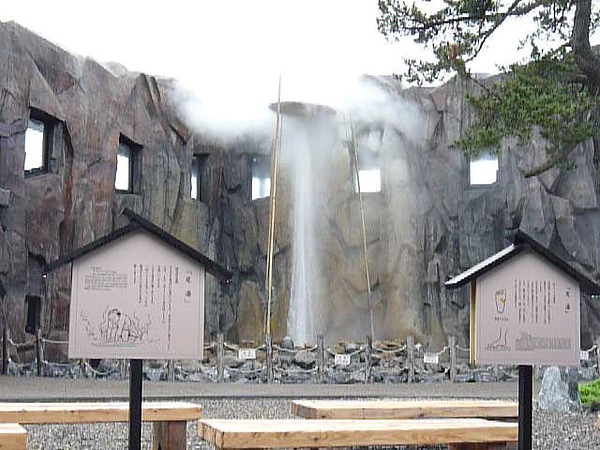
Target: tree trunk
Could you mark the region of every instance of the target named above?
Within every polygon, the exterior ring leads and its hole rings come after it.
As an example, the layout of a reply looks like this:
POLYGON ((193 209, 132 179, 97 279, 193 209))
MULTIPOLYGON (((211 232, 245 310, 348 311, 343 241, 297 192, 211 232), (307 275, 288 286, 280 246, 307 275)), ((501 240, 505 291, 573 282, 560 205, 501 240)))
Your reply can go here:
POLYGON ((589 38, 591 19, 591 0, 578 0, 576 4, 571 42, 576 63, 582 72, 588 79, 588 89, 592 95, 596 95, 600 88, 600 58, 593 51, 590 44, 589 38))

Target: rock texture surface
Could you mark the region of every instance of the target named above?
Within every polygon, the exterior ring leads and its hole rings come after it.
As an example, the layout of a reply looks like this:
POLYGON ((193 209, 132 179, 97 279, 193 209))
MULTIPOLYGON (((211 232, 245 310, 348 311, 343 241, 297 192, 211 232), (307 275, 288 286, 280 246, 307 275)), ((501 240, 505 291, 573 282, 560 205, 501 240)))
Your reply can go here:
MULTIPOLYGON (((439 87, 403 90, 392 79, 366 78, 362 81, 381 94, 379 100, 352 111, 354 136, 359 154, 369 154, 381 169, 381 192, 362 195, 362 207, 353 183, 354 159, 347 115, 284 117, 275 227, 271 329, 275 340, 281 340, 292 329, 287 313, 295 307, 300 260, 306 273, 312 305, 305 313, 313 328, 294 341, 314 339, 318 332, 329 341, 363 338, 374 331, 375 339, 414 337, 432 348, 442 347, 452 333, 465 346, 468 338, 468 291, 446 291, 444 281, 505 247, 505 230, 519 228, 598 280, 600 264, 600 214, 597 184, 597 151, 592 141, 573 150, 574 167, 568 171, 553 170, 526 180, 522 173, 544 159, 543 143, 536 141, 526 146, 507 140, 499 151, 498 180, 490 186, 469 186, 469 161, 452 144, 471 120, 464 96, 475 88, 457 79, 439 87), (369 281, 365 275, 361 209, 364 215, 369 281), (312 243, 304 261, 298 258, 307 239, 312 243), (310 211, 306 224, 298 213, 301 204, 310 211), (306 187, 306 174, 298 170, 300 164, 307 166, 312 182, 306 187), (298 196, 310 189, 311 196, 303 200, 298 196), (304 225, 304 238, 297 237, 304 225)), ((130 208, 235 272, 232 282, 224 287, 207 278, 206 335, 224 332, 227 340, 263 340, 267 299, 265 283, 269 222, 269 198, 251 200, 253 160, 271 155, 271 137, 252 133, 222 141, 193 129, 178 107, 181 100, 174 82, 72 55, 12 22, 0 24, 0 225, 0 279, 6 290, 1 302, 2 314, 14 337, 23 334, 26 295, 42 296, 41 325, 44 336, 61 337, 68 328, 69 268, 40 279, 44 264, 123 225, 122 207, 130 208), (46 113, 55 123, 47 172, 36 175, 24 175, 24 144, 30 108, 46 113), (117 148, 121 136, 141 147, 136 192, 125 194, 114 191, 117 148), (190 199, 190 174, 193 155, 204 157, 199 199, 190 199)), ((598 308, 587 298, 582 313, 583 348, 587 348, 600 331, 598 308)))

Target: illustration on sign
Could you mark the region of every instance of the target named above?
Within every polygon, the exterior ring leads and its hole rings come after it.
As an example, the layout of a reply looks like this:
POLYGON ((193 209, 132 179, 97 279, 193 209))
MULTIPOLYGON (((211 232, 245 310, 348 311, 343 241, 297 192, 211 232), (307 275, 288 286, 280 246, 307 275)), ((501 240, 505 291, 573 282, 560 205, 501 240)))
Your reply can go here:
POLYGON ((508 329, 504 330, 500 327, 498 336, 495 340, 486 345, 486 350, 495 352, 498 351, 510 351, 510 347, 508 344, 508 329))
POLYGON ((106 310, 100 319, 100 323, 93 321, 82 312, 80 312, 81 321, 85 323, 86 332, 91 343, 96 346, 117 345, 132 345, 144 342, 149 343, 153 342, 149 337, 149 331, 151 324, 149 316, 146 323, 141 323, 139 319, 135 315, 132 317, 116 308, 111 308, 106 310))

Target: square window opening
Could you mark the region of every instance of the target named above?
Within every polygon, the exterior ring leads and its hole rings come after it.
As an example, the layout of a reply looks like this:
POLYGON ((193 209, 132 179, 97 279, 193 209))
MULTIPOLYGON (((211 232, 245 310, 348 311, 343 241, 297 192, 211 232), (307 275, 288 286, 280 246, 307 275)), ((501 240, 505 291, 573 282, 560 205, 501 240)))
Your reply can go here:
POLYGON ((115 176, 115 188, 118 192, 127 193, 135 193, 138 189, 140 182, 140 161, 141 147, 121 135, 119 141, 117 156, 115 176))
POLYGON ((40 111, 34 110, 30 110, 30 116, 28 122, 28 126, 25 132, 25 145, 24 172, 26 176, 36 174, 47 172, 52 139, 53 121, 49 116, 40 111))
POLYGON ((270 197, 271 184, 270 167, 270 158, 261 156, 253 156, 251 160, 251 199, 256 200, 262 198, 270 197))
POLYGON ((195 200, 204 201, 206 200, 205 196, 206 196, 205 190, 206 190, 205 182, 207 166, 208 154, 194 154, 192 158, 190 177, 190 198, 195 200))
POLYGON ((26 318, 25 331, 26 333, 35 334, 40 326, 40 320, 41 298, 38 296, 31 296, 27 295, 25 300, 27 313, 26 318))
POLYGON ((470 159, 469 166, 469 184, 472 186, 481 186, 492 185, 497 181, 498 163, 498 156, 490 153, 491 152, 485 152, 470 159))
POLYGON ((379 167, 374 169, 359 169, 358 176, 358 182, 355 183, 355 192, 359 193, 359 183, 360 185, 360 193, 376 193, 381 192, 381 176, 379 167))
POLYGON ((352 171, 354 188, 355 193, 376 193, 381 192, 381 171, 377 161, 377 156, 372 152, 364 151, 358 155, 358 171, 356 168, 352 171))

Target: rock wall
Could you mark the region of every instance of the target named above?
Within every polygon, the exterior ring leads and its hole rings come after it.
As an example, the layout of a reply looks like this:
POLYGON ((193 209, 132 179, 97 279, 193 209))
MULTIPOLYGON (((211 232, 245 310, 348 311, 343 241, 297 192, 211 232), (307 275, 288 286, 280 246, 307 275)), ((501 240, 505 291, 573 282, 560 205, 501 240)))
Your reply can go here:
MULTIPOLYGON (((591 141, 573 151, 574 167, 568 171, 553 170, 528 180, 521 174, 543 159, 543 143, 538 140, 526 146, 507 140, 499 150, 498 181, 491 186, 471 187, 468 182, 468 160, 452 144, 471 120, 464 95, 475 88, 456 79, 440 87, 403 90, 391 79, 365 78, 364 82, 384 95, 376 103, 355 107, 352 124, 342 113, 284 118, 275 225, 271 330, 276 341, 291 333, 299 322, 311 324, 298 340, 312 341, 318 332, 328 340, 361 339, 373 332, 376 339, 403 338, 410 334, 430 348, 440 348, 452 334, 465 346, 468 338, 468 292, 445 290, 443 281, 505 247, 505 230, 520 228, 581 269, 600 277, 600 218, 594 145, 591 141), (353 147, 348 129, 352 128, 358 152, 371 154, 381 169, 381 192, 364 194, 361 201, 353 185, 353 147), (287 320, 301 290, 312 302, 302 319, 287 320), (370 283, 365 276, 361 209, 363 213, 370 283), (300 265, 303 241, 313 242, 300 265), (299 272, 308 276, 301 284, 299 272)), ((209 339, 221 330, 230 341, 263 340, 267 302, 266 279, 270 199, 250 199, 253 159, 271 156, 271 137, 250 133, 221 140, 194 129, 182 114, 176 82, 71 55, 14 23, 0 23, 0 162, 0 280, 6 291, 1 304, 2 317, 18 340, 24 333, 27 295, 42 296, 41 325, 44 335, 64 338, 68 323, 70 273, 68 267, 41 279, 43 264, 106 234, 124 223, 118 212, 127 206, 234 271, 233 281, 224 287, 207 278, 206 334, 209 339), (25 176, 23 169, 25 133, 31 108, 49 115, 55 123, 48 169, 44 173, 25 176), (138 192, 123 194, 114 190, 117 147, 122 136, 141 148, 138 192), (205 161, 198 201, 190 197, 190 174, 193 155, 202 155, 205 161)), ((582 315, 583 346, 600 332, 598 308, 587 298, 582 315)))

